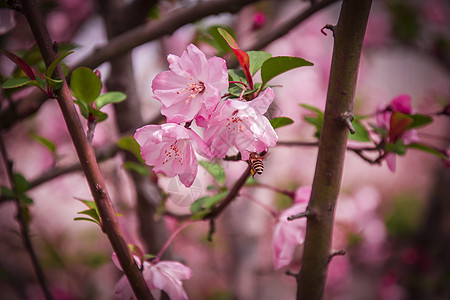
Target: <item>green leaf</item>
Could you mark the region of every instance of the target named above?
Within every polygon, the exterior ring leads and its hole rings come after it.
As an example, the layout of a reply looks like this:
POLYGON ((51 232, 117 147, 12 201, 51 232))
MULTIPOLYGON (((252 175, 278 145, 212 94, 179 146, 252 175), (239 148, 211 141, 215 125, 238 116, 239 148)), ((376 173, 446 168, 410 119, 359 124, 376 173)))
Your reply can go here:
POLYGON ((63 80, 59 79, 53 79, 47 76, 44 76, 49 86, 53 88, 53 90, 58 90, 62 88, 63 84, 63 80))
POLYGON ((287 117, 278 117, 270 120, 270 122, 273 128, 275 129, 292 124, 295 122, 291 119, 287 117))
MULTIPOLYGON (((213 26, 212 26, 207 29, 207 33, 211 38, 207 40, 205 38, 204 40, 218 51, 219 56, 220 56, 230 51, 230 48, 227 43, 224 39, 220 34, 218 30, 219 26, 215 25, 213 26)), ((220 27, 229 32, 231 36, 235 38, 236 36, 232 27, 226 26, 221 25, 220 27)))
POLYGON ((13 181, 14 191, 19 194, 26 193, 24 192, 28 191, 30 185, 29 183, 22 174, 18 173, 14 173, 13 176, 13 181))
POLYGON ((313 66, 314 64, 308 61, 298 57, 278 56, 280 57, 273 57, 269 58, 262 64, 261 71, 261 75, 263 83, 263 86, 269 81, 275 77, 283 73, 293 69, 305 66, 313 66))
POLYGON ((353 134, 349 134, 349 139, 352 140, 362 142, 370 142, 371 140, 368 132, 364 125, 357 119, 352 120, 352 124, 355 130, 355 133, 353 134))
POLYGON ((91 208, 93 209, 90 209, 78 212, 78 214, 83 214, 89 216, 93 219, 100 223, 100 219, 96 208, 91 208))
POLYGON ((415 149, 430 153, 437 156, 442 159, 450 159, 445 154, 438 150, 432 147, 419 143, 414 143, 407 145, 408 148, 415 149))
POLYGON ((305 108, 318 114, 323 114, 323 111, 318 108, 311 105, 305 104, 301 104, 299 105, 305 108))
POLYGON ((138 173, 143 176, 149 176, 150 174, 150 172, 147 166, 140 163, 135 162, 131 161, 128 161, 123 164, 125 170, 132 170, 138 173))
POLYGON ((9 198, 15 198, 16 196, 16 195, 13 190, 10 189, 4 186, 0 186, 0 194, 2 197, 9 198))
POLYGON ((92 209, 97 209, 97 207, 94 201, 90 200, 86 200, 77 198, 76 199, 81 202, 89 208, 92 209))
POLYGON ((223 184, 225 181, 225 172, 223 168, 219 164, 215 163, 210 163, 207 161, 199 161, 198 163, 210 173, 213 177, 219 184, 223 184))
POLYGON ((314 135, 317 138, 319 138, 323 123, 324 117, 324 113, 319 109, 313 106, 312 106, 305 104, 301 104, 301 106, 315 113, 316 116, 304 116, 304 120, 312 125, 316 128, 316 131, 314 135))
POLYGON ((229 69, 228 72, 229 80, 232 81, 241 81, 246 84, 247 84, 247 79, 246 79, 244 71, 240 69, 229 69))
POLYGON ((31 198, 25 194, 20 194, 19 193, 18 198, 20 202, 21 203, 25 205, 30 205, 34 203, 32 202, 34 202, 32 198, 31 198))
POLYGON ((81 217, 77 217, 73 219, 75 220, 73 221, 87 221, 92 222, 100 226, 100 223, 99 222, 95 220, 90 218, 81 217))
POLYGON ((56 151, 56 147, 54 143, 47 139, 41 136, 31 133, 30 136, 31 138, 39 143, 49 150, 50 152, 54 154, 56 151))
POLYGON ((264 51, 247 51, 248 56, 249 54, 250 64, 250 71, 253 76, 261 68, 263 64, 268 58, 272 57, 272 54, 268 53, 264 51))
POLYGON ((415 115, 408 115, 413 119, 413 123, 408 127, 411 128, 415 128, 424 126, 432 122, 433 122, 433 118, 425 115, 417 114, 413 114, 415 115))
POLYGON ((202 197, 198 199, 191 205, 190 209, 193 214, 195 214, 204 210, 209 210, 213 207, 219 202, 225 198, 228 193, 228 191, 224 191, 215 195, 202 197))
POLYGON ((75 51, 70 51, 61 55, 54 60, 47 69, 46 72, 46 76, 51 78, 55 69, 56 68, 58 63, 60 62, 66 57, 74 52, 75 51))
POLYGON ((142 157, 140 153, 140 146, 132 136, 124 136, 119 139, 116 143, 118 147, 131 153, 140 161, 144 164, 144 160, 142 157))
POLYGON ((108 92, 101 95, 97 98, 96 98, 94 102, 97 108, 99 109, 108 104, 113 103, 118 103, 124 101, 126 98, 126 94, 125 94, 121 92, 113 91, 115 92, 108 92))
POLYGON ((74 103, 79 106, 80 112, 82 116, 86 119, 88 119, 89 110, 88 108, 88 104, 87 104, 84 102, 78 100, 74 100, 74 103))
POLYGON ((404 144, 402 140, 397 140, 395 144, 391 143, 392 142, 387 143, 385 147, 385 151, 395 153, 399 155, 403 155, 406 154, 407 148, 404 144))
POLYGON ((28 78, 22 77, 15 77, 13 78, 7 79, 4 83, 3 81, 2 88, 5 89, 10 89, 19 87, 23 86, 28 85, 32 82, 36 82, 37 84, 36 80, 32 80, 28 78))
POLYGON ((107 119, 108 115, 105 113, 91 106, 88 106, 88 109, 89 113, 97 118, 97 121, 98 123, 103 121, 107 119))
POLYGON ((258 183, 258 182, 254 177, 250 176, 249 176, 246 181, 245 185, 248 186, 257 185, 258 183))
POLYGON ((73 71, 71 78, 70 86, 76 98, 81 101, 89 105, 100 95, 102 85, 100 80, 96 74, 90 69, 85 67, 80 67, 73 71))

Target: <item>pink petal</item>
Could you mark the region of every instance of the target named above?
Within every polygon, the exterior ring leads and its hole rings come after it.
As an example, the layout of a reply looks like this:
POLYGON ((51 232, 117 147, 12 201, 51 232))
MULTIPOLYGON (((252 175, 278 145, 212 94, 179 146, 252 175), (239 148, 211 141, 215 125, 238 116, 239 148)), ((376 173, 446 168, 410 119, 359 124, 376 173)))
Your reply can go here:
POLYGON ((212 58, 208 60, 209 77, 207 81, 210 85, 214 86, 217 90, 221 91, 227 89, 228 87, 228 75, 227 71, 226 62, 224 59, 217 57, 212 57, 212 58))
POLYGON ((402 94, 391 101, 391 106, 393 111, 397 111, 406 114, 412 114, 411 99, 410 95, 406 94, 402 94))
POLYGON ((273 91, 270 87, 265 90, 256 98, 250 102, 250 106, 258 113, 262 115, 266 112, 270 105, 273 101, 275 95, 273 91))
POLYGON ((133 292, 131 287, 126 277, 122 276, 115 286, 114 292, 117 297, 117 299, 122 300, 132 300, 136 299, 133 292))
POLYGON ((392 153, 388 153, 385 157, 386 162, 391 172, 395 172, 396 168, 396 154, 392 153))

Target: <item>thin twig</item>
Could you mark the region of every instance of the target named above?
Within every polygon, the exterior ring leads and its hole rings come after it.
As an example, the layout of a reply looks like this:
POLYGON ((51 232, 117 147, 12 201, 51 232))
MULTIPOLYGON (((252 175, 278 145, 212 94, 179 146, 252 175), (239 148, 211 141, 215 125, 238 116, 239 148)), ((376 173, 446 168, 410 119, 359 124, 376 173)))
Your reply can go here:
MULTIPOLYGON (((20 201, 16 196, 15 201, 17 209, 17 219, 19 223, 20 227, 21 234, 24 245, 31 259, 33 267, 35 271, 40 285, 47 300, 52 300, 54 296, 52 296, 45 277, 45 274, 40 264, 35 251, 30 237, 28 225, 26 218, 23 213, 24 208, 20 201)), ((0 135, 0 149, 2 160, 4 161, 8 179, 11 189, 14 189, 14 184, 12 164, 9 160, 6 151, 2 137, 0 135)))
POLYGON ((250 171, 251 169, 249 165, 247 168, 231 189, 224 200, 208 214, 203 218, 206 219, 210 219, 215 218, 231 203, 234 198, 238 195, 239 191, 244 185, 251 173, 250 171))
POLYGON ((194 222, 195 221, 191 219, 180 225, 172 234, 160 250, 156 256, 155 260, 159 260, 166 250, 177 236, 179 235, 179 233, 194 222))
POLYGON ((328 263, 330 263, 332 259, 336 256, 342 256, 346 255, 346 251, 342 249, 343 250, 333 250, 331 254, 329 255, 328 259, 328 263))

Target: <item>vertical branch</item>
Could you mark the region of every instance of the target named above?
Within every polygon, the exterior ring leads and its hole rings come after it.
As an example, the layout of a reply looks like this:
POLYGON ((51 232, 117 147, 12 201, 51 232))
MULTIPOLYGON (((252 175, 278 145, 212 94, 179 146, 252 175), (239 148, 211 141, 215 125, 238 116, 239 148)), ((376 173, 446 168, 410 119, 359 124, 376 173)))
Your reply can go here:
POLYGON ((345 156, 348 133, 345 117, 353 114, 353 102, 363 41, 372 0, 344 0, 338 23, 334 30, 334 46, 324 119, 320 140, 315 173, 308 210, 315 211, 315 216, 308 218, 304 249, 303 262, 300 272, 297 277, 298 284, 297 299, 322 299, 326 280, 329 259, 331 252, 331 244, 336 200, 339 193, 345 156))
MULTIPOLYGON (((71 94, 60 65, 56 71, 56 76, 64 81, 63 87, 55 92, 56 97, 75 147, 90 189, 99 211, 103 226, 102 229, 106 234, 119 260, 121 266, 135 294, 138 299, 153 299, 141 273, 133 258, 130 250, 122 235, 116 215, 110 198, 107 192, 102 174, 100 172, 93 149, 84 133, 80 120, 74 106, 71 94)), ((23 11, 25 15, 37 42, 46 66, 48 66, 55 60, 55 54, 52 46, 52 42, 44 23, 42 16, 35 0, 22 0, 23 11)))
MULTIPOLYGON (((38 259, 32 243, 29 232, 28 223, 24 214, 24 208, 22 204, 18 198, 15 199, 17 210, 17 219, 19 223, 21 235, 23 240, 24 245, 27 251, 30 256, 34 270, 35 270, 38 281, 43 291, 46 300, 52 300, 53 297, 47 284, 46 278, 38 259)), ((9 160, 7 154, 4 144, 3 140, 0 136, 0 155, 5 164, 6 171, 9 183, 12 189, 14 190, 14 184, 12 164, 9 160)))

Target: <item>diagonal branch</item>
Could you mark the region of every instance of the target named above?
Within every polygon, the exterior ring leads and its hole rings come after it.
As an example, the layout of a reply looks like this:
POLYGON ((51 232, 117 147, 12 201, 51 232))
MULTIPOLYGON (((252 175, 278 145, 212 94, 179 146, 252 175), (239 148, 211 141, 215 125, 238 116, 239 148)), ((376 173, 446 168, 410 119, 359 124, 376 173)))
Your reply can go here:
MULTIPOLYGON (((126 242, 123 237, 111 200, 107 192, 102 174, 100 172, 93 149, 84 133, 81 123, 73 103, 71 94, 66 81, 61 67, 58 65, 55 75, 63 80, 63 87, 55 92, 56 97, 75 147, 90 189, 98 209, 103 224, 102 229, 106 234, 112 246, 118 257, 121 266, 135 294, 138 299, 153 299, 141 273, 135 262, 126 242)), ((21 0, 24 13, 40 49, 42 56, 47 67, 55 60, 56 56, 52 46, 53 44, 46 27, 42 16, 35 0, 21 0)))

